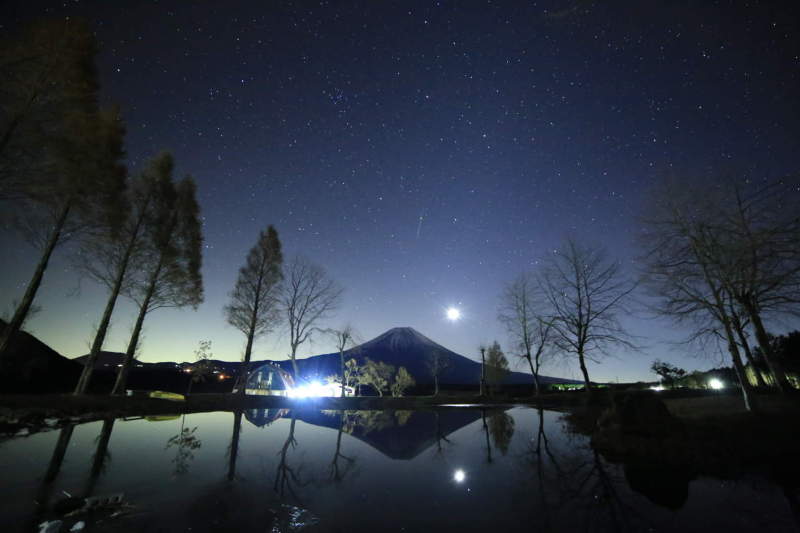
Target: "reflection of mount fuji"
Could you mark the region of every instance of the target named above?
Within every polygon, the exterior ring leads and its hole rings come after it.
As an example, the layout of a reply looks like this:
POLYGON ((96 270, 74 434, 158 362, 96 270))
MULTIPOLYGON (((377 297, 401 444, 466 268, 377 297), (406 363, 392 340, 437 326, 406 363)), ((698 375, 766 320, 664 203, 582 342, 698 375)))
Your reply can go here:
MULTIPOLYGON (((433 380, 427 365, 432 354, 438 354, 449 362, 449 367, 440 376, 440 383, 444 385, 478 384, 482 367, 479 363, 445 348, 410 327, 398 327, 389 330, 373 339, 348 350, 344 354, 346 359, 355 358, 361 366, 366 358, 387 363, 398 367, 403 365, 419 384, 432 384, 433 380)), ((315 376, 321 378, 339 372, 339 353, 330 353, 311 357, 297 361, 301 374, 307 377, 315 376)), ((505 380, 505 384, 531 384, 532 378, 530 374, 519 372, 510 372, 505 380)), ((544 376, 540 376, 540 383, 569 382, 573 381, 544 376)), ((286 371, 291 371, 291 363, 287 361, 278 362, 286 371)))
MULTIPOLYGON (((432 446, 440 439, 481 418, 481 411, 473 409, 456 409, 444 411, 410 411, 400 410, 392 411, 384 410, 362 411, 325 411, 297 409, 293 412, 297 419, 310 424, 337 430, 341 427, 343 431, 374 448, 389 458, 405 460, 412 459, 432 446)), ((245 416, 249 422, 260 427, 268 425, 280 418, 289 418, 293 415, 289 409, 250 409, 245 411, 245 416)))

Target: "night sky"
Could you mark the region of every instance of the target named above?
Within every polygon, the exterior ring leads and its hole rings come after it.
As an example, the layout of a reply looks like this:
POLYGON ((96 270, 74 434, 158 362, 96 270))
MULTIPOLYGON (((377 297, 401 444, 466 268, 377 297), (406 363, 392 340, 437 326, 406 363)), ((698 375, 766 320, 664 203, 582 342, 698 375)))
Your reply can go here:
MULTIPOLYGON (((495 317, 502 285, 524 269, 534 268, 569 235, 605 247, 635 277, 637 218, 647 186, 667 172, 690 173, 698 179, 720 173, 749 174, 759 180, 798 170, 800 139, 800 13, 797 2, 620 1, 559 1, 545 2, 296 2, 277 7, 278 2, 6 2, 1 33, 39 16, 87 18, 97 32, 103 102, 120 104, 128 129, 126 148, 132 174, 157 150, 173 150, 180 174, 191 173, 197 181, 205 229, 204 275, 206 299, 200 310, 157 310, 147 319, 142 361, 190 360, 199 339, 211 339, 217 359, 239 360, 245 337, 225 323, 222 310, 242 262, 262 229, 274 223, 288 257, 299 252, 324 265, 346 289, 345 301, 330 326, 351 322, 365 341, 394 326, 411 326, 449 348, 475 359, 480 342, 508 339, 495 317), (461 307, 464 319, 452 324, 443 315, 449 305, 461 307)), ((44 309, 29 326, 33 333, 68 357, 84 354, 105 300, 105 292, 70 268, 68 247, 60 250, 36 299, 44 309)), ((640 314, 625 320, 643 348, 588 368, 596 381, 654 379, 647 368, 657 356, 687 368, 708 368, 721 362, 714 352, 699 358, 665 344, 681 335, 671 325, 640 314)), ((24 290, 37 254, 5 231, 1 302, 6 309, 24 290)), ((123 351, 133 322, 133 308, 126 302, 117 312, 105 349, 123 351)), ((254 358, 283 358, 288 352, 287 335, 279 331, 257 343, 254 358)), ((322 338, 300 349, 302 356, 331 351, 332 343, 322 338)), ((548 366, 545 373, 577 378, 577 366, 548 366)))

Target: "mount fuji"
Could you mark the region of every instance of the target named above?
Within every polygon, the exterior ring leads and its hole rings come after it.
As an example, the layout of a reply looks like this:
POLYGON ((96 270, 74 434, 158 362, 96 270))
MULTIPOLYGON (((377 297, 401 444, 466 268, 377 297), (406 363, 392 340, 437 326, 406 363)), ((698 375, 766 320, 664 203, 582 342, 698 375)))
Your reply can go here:
MULTIPOLYGON (((444 347, 410 327, 395 327, 373 339, 343 352, 346 360, 354 357, 361 366, 367 358, 390 364, 396 367, 403 366, 414 378, 418 384, 433 384, 433 379, 427 367, 427 361, 431 355, 437 353, 451 362, 449 366, 442 374, 439 381, 441 385, 460 385, 477 384, 480 378, 481 364, 444 347)), ((303 377, 320 379, 339 372, 339 352, 313 356, 297 360, 299 371, 303 377)), ((509 372, 503 384, 532 384, 532 375, 521 372, 509 372)), ((558 383, 579 383, 574 380, 544 376, 540 376, 540 384, 558 383)), ((274 362, 289 372, 293 369, 290 361, 274 362)))

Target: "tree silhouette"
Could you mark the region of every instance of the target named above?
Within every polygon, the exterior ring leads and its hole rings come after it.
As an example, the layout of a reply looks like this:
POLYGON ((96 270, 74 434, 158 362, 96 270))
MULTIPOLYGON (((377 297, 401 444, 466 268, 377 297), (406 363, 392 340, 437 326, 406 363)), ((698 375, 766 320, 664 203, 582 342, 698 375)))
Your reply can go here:
POLYGON ((238 380, 240 393, 244 395, 254 340, 272 330, 280 319, 279 298, 280 282, 282 278, 281 268, 282 264, 281 244, 276 230, 270 225, 266 231, 262 231, 256 244, 250 251, 245 264, 241 269, 234 289, 230 295, 231 302, 224 309, 227 321, 246 336, 246 346, 238 380))
POLYGON ((442 352, 439 350, 434 350, 433 352, 428 354, 425 362, 429 373, 434 379, 434 396, 439 395, 439 388, 440 378, 452 365, 452 360, 447 354, 442 352))
POLYGON ((583 376, 587 393, 591 393, 591 383, 586 365, 587 360, 597 361, 599 356, 606 354, 609 346, 633 348, 630 337, 618 321, 617 315, 626 310, 626 299, 635 288, 635 284, 627 281, 622 277, 619 263, 607 260, 604 250, 583 245, 569 239, 562 249, 549 258, 541 277, 541 287, 552 314, 550 320, 554 344, 563 354, 576 356, 583 376))
MULTIPOLYGON (((200 269, 202 256, 202 234, 199 216, 199 207, 196 201, 196 188, 192 178, 186 177, 174 186, 171 181, 165 184, 165 190, 158 198, 157 215, 148 226, 142 262, 126 294, 138 304, 139 311, 127 349, 123 365, 119 370, 112 394, 124 393, 127 377, 133 362, 145 318, 149 312, 162 307, 181 307, 189 305, 196 308, 203 299, 203 287, 200 269)), ((79 389, 75 392, 83 392, 79 382, 79 389)))
POLYGON ((540 394, 539 371, 543 360, 548 354, 548 349, 551 343, 550 336, 552 325, 546 313, 542 310, 544 298, 539 289, 539 284, 532 273, 526 271, 507 284, 501 296, 501 303, 498 317, 518 349, 522 351, 521 357, 527 361, 533 377, 536 396, 540 394))
POLYGON ((88 355, 85 361, 86 386, 82 389, 87 387, 94 364, 102 349, 108 330, 116 303, 124 285, 130 281, 130 267, 141 261, 141 254, 147 249, 143 246, 146 228, 154 223, 158 196, 169 187, 174 164, 172 156, 167 153, 161 153, 150 161, 147 167, 128 187, 127 202, 130 208, 126 218, 120 228, 110 227, 103 225, 88 233, 82 241, 78 256, 78 268, 88 276, 106 286, 109 291, 109 296, 88 355))
POLYGON ((486 351, 486 359, 485 363, 486 375, 486 381, 489 387, 489 392, 497 388, 502 383, 509 373, 509 367, 507 359, 502 351, 498 342, 494 341, 486 351))
POLYGON ((322 267, 301 256, 295 256, 288 266, 282 299, 282 303, 289 329, 290 355, 296 381, 300 376, 296 360, 296 355, 298 347, 310 338, 318 324, 329 316, 339 304, 343 290, 328 275, 322 267))
POLYGON ((3 97, 0 102, 0 199, 15 201, 18 223, 27 238, 41 250, 41 256, 22 298, 0 340, 0 361, 4 358, 10 343, 26 319, 55 248, 67 238, 104 223, 116 228, 127 209, 123 199, 126 171, 122 164, 124 128, 117 110, 100 111, 97 104, 98 83, 94 65, 95 43, 91 33, 85 25, 77 21, 42 22, 30 28, 15 40, 0 47, 0 70, 3 74, 3 97))

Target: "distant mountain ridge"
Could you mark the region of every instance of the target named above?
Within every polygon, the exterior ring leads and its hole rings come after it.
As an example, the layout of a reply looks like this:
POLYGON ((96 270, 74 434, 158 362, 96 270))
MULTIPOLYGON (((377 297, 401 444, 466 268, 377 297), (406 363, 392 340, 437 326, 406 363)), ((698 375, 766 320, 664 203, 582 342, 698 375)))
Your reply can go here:
MULTIPOLYGON (((433 385, 433 379, 428 368, 428 361, 431 355, 437 353, 451 362, 450 367, 445 370, 440 377, 440 385, 453 386, 477 384, 480 378, 481 364, 444 347, 410 327, 395 327, 368 341, 345 351, 345 359, 355 358, 361 366, 368 359, 387 363, 396 367, 405 367, 419 385, 433 385)), ((339 352, 312 356, 297 360, 298 367, 302 376, 307 379, 323 379, 327 376, 339 373, 339 352)), ((124 353, 103 351, 95 362, 95 368, 112 369, 123 362, 124 353)), ((527 385, 532 383, 532 375, 521 372, 509 372, 503 384, 515 385, 522 384, 527 385)), ((229 375, 237 375, 242 363, 229 361, 211 360, 217 369, 229 375)), ((294 372, 290 360, 261 360, 249 362, 250 371, 266 363, 274 364, 289 372, 294 372)), ((171 362, 149 363, 137 361, 136 366, 166 368, 192 364, 171 362)), ((546 376, 539 376, 541 384, 560 383, 582 383, 575 380, 546 376)), ((83 364, 87 355, 73 359, 83 364)))

